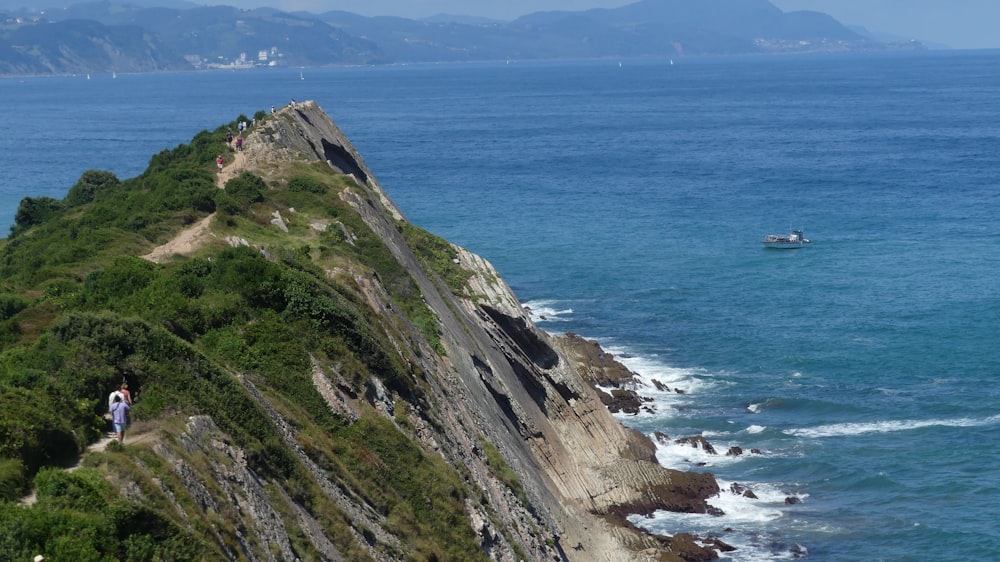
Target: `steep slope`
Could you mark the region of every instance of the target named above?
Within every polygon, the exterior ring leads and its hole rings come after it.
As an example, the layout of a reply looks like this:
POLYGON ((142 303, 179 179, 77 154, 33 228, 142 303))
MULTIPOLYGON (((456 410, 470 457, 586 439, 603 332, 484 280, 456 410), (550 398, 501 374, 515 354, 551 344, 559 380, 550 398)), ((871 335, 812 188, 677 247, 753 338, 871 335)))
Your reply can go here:
POLYGON ((409 225, 337 126, 311 101, 260 117, 240 156, 245 169, 220 190, 212 182, 214 152, 221 149, 230 163, 234 155, 223 139, 225 127, 153 158, 148 172, 130 181, 87 173, 63 200, 25 200, 14 235, 1 246, 3 277, 1 319, 0 402, 11 406, 27 392, 45 393, 64 406, 40 407, 44 431, 5 417, 0 456, 33 458, 19 469, 34 478, 39 500, 32 508, 0 505, 0 554, 21 557, 33 552, 79 557, 81 546, 65 539, 72 524, 44 524, 70 514, 123 535, 112 555, 131 560, 157 551, 162 558, 253 560, 703 560, 716 554, 690 536, 661 537, 640 533, 623 516, 660 509, 709 513, 705 499, 720 491, 711 475, 670 471, 656 464, 652 442, 614 420, 589 382, 598 370, 626 370, 614 362, 595 362, 573 337, 553 338, 535 327, 510 289, 486 260, 409 225), (136 392, 136 426, 157 438, 87 455, 72 476, 45 467, 60 463, 45 440, 58 439, 77 451, 99 431, 104 393, 123 377, 136 392), (158 263, 116 254, 151 255, 195 224, 202 234, 179 253, 156 255, 158 263), (100 223, 101 244, 79 230, 100 223), (108 520, 93 513, 106 502, 117 515, 108 520), (45 251, 58 239, 72 247, 63 252, 45 251), (15 443, 3 435, 27 435, 15 443))

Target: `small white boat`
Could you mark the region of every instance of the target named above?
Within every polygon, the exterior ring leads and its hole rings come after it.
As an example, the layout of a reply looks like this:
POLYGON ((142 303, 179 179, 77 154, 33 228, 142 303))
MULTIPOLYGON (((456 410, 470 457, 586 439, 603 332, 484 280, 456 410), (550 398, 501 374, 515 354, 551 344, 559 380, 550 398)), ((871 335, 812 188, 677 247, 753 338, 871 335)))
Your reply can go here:
POLYGON ((792 230, 788 235, 770 234, 763 239, 763 243, 766 248, 785 249, 799 249, 811 243, 812 242, 804 237, 802 230, 792 230))

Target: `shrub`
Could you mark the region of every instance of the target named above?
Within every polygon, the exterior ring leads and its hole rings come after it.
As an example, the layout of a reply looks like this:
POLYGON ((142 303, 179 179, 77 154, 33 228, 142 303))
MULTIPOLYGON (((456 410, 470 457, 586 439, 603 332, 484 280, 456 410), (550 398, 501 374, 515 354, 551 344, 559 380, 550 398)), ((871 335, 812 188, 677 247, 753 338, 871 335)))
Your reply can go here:
POLYGON ((12 236, 24 231, 33 226, 41 224, 45 222, 63 210, 63 206, 62 202, 50 197, 43 196, 35 198, 27 197, 21 200, 15 215, 15 223, 11 230, 12 236))
POLYGON ((294 192, 306 192, 321 195, 326 193, 327 189, 322 183, 309 176, 300 175, 292 177, 288 181, 288 190, 294 192))
POLYGON ((72 472, 51 468, 43 468, 36 474, 34 481, 38 502, 48 508, 62 508, 94 513, 99 513, 105 510, 113 493, 111 486, 100 473, 93 469, 82 469, 72 472))
POLYGON ((27 307, 29 303, 28 299, 20 295, 5 293, 0 293, 0 321, 8 319, 27 307))
POLYGON ((267 186, 262 178, 250 172, 242 172, 240 175, 227 182, 225 191, 238 200, 248 205, 262 201, 267 190, 267 186))
POLYGON ((86 279, 84 285, 84 291, 80 296, 90 306, 108 306, 142 289, 152 282, 156 276, 153 264, 143 259, 131 256, 120 256, 115 259, 111 266, 105 269, 92 272, 86 279))
POLYGON ((75 185, 71 187, 64 199, 65 204, 69 207, 75 207, 93 201, 98 192, 107 189, 112 189, 118 187, 121 183, 115 174, 109 171, 93 170, 87 170, 81 176, 75 185))
POLYGON ((15 501, 24 495, 27 490, 28 481, 24 464, 19 459, 0 458, 0 500, 15 501))
POLYGON ((32 473, 42 466, 66 464, 78 454, 79 449, 75 439, 72 421, 67 416, 70 412, 63 411, 62 403, 53 400, 41 390, 30 391, 22 388, 8 388, 0 392, 0 457, 21 459, 28 473, 32 473))

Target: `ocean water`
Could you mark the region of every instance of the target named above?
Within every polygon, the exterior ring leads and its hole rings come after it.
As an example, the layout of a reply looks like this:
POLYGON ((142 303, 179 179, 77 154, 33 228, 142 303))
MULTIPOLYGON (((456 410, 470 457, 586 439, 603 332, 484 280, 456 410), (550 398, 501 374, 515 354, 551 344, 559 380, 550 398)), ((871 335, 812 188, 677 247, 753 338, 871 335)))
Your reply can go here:
POLYGON ((712 471, 727 490, 735 483, 754 492, 755 500, 728 491, 712 501, 727 513, 720 517, 658 513, 634 522, 661 533, 689 531, 716 536, 738 548, 725 561, 804 559, 826 561, 1000 560, 1000 251, 1000 51, 969 51, 871 56, 748 57, 668 60, 623 60, 307 69, 215 73, 0 79, 11 131, 0 140, 0 230, 6 233, 22 196, 62 196, 86 168, 108 169, 125 178, 140 173, 153 153, 186 141, 199 131, 292 99, 316 99, 350 137, 383 186, 411 221, 491 260, 547 331, 595 338, 641 375, 650 410, 621 420, 645 432, 668 434, 658 456, 667 467, 712 471), (761 237, 801 227, 814 243, 802 250, 764 250, 761 237), (704 435, 720 454, 671 443, 673 437, 704 435), (744 455, 725 456, 729 447, 742 447, 744 455), (657 391, 652 380, 668 385, 670 392, 657 391))

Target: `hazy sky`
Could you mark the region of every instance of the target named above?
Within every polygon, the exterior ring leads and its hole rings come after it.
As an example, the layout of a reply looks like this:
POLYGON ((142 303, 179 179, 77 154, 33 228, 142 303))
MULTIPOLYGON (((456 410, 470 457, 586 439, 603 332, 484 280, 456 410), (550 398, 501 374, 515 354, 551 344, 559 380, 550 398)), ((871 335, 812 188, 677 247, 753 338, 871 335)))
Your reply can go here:
MULTIPOLYGON (((861 25, 874 32, 881 32, 943 44, 953 48, 1000 48, 1000 0, 771 0, 774 5, 785 11, 812 10, 828 13, 846 25, 861 25)), ((200 0, 200 3, 222 3, 249 7, 268 6, 288 10, 304 10, 319 12, 337 9, 367 15, 394 15, 416 18, 444 13, 481 16, 507 20, 532 12, 546 10, 582 10, 598 7, 616 7, 629 4, 630 0, 447 0, 311 0, 241 0, 237 2, 200 0)))

